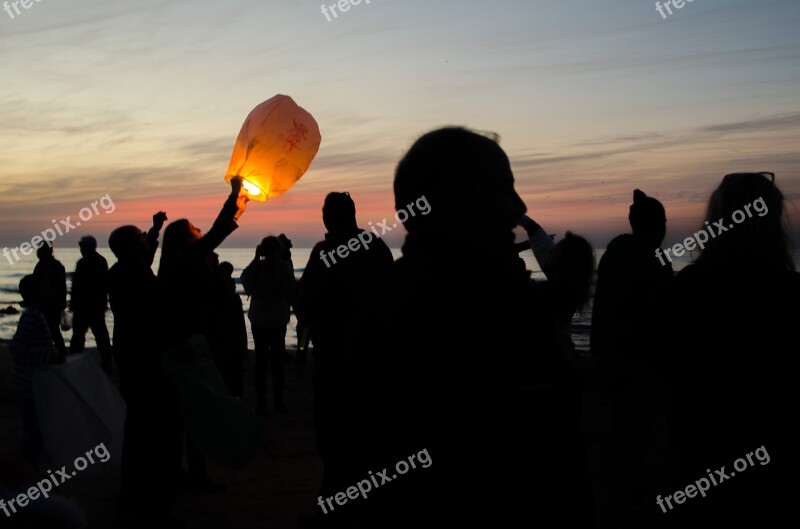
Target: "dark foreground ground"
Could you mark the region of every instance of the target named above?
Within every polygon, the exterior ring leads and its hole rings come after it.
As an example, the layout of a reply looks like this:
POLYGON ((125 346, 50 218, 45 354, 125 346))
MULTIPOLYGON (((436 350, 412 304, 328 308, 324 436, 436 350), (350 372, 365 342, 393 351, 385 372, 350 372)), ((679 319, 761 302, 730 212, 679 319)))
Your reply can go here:
MULTIPOLYGON (((201 495, 179 492, 174 513, 187 521, 190 529, 282 529, 297 528, 297 518, 314 510, 321 475, 321 463, 314 446, 312 411, 311 363, 304 367, 297 366, 292 359, 286 363, 286 403, 288 410, 285 414, 273 413, 262 420, 261 449, 244 470, 231 470, 209 462, 209 473, 215 480, 227 484, 228 490, 222 493, 201 495)), ((602 529, 606 528, 610 470, 612 466, 611 433, 608 424, 609 411, 599 393, 589 356, 581 355, 576 362, 584 383, 584 421, 589 459, 594 479, 598 525, 602 529)), ((127 523, 116 515, 116 500, 120 476, 112 474, 98 477, 77 477, 59 487, 58 492, 76 502, 84 511, 91 527, 103 529, 124 529, 144 526, 127 523)), ((0 344, 0 449, 13 450, 18 447, 20 436, 19 414, 11 390, 10 376, 11 362, 7 344, 0 344)), ((664 467, 662 450, 654 449, 647 460, 651 480, 646 497, 653 498, 666 490, 662 478, 664 467)), ((248 405, 255 407, 255 396, 252 383, 253 357, 252 351, 245 365, 245 400, 248 405)), ((642 528, 668 528, 663 519, 649 519, 643 516, 635 525, 642 528)), ((657 443, 662 446, 666 436, 661 424, 656 427, 657 443)), ((51 468, 43 462, 43 469, 51 468)))

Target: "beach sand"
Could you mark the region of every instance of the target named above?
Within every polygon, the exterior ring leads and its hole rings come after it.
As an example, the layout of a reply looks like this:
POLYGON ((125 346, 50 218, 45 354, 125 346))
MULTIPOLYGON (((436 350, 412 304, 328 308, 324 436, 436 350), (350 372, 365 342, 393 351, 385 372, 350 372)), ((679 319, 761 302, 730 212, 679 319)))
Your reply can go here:
MULTIPOLYGON (((212 478, 227 485, 227 492, 199 495, 180 491, 176 499, 174 515, 187 521, 189 528, 206 529, 232 528, 243 529, 296 528, 298 516, 312 512, 315 506, 322 468, 314 443, 312 407, 311 363, 300 369, 291 358, 286 364, 286 414, 271 413, 269 417, 262 419, 261 448, 244 470, 230 470, 209 461, 209 473, 212 478)), ((584 427, 587 449, 594 484, 598 527, 605 528, 608 514, 609 484, 612 467, 610 417, 608 408, 604 404, 591 364, 591 357, 583 353, 575 359, 584 387, 584 427)), ((127 523, 116 516, 116 499, 119 488, 119 475, 95 477, 78 477, 59 487, 58 492, 72 499, 82 507, 92 527, 114 529, 146 527, 140 524, 127 523)), ((7 344, 0 342, 0 448, 13 451, 18 447, 20 436, 19 414, 10 387, 11 362, 7 344)), ((255 407, 255 396, 252 382, 253 354, 251 350, 245 365, 245 401, 250 407, 255 407)), ((648 460, 651 477, 663 473, 663 459, 657 450, 648 460)), ((636 527, 669 528, 668 519, 642 520, 636 527)), ((651 484, 653 499, 663 484, 657 477, 651 484)), ((667 435, 662 430, 657 436, 662 443, 667 435)), ((271 381, 268 380, 267 395, 271 395, 271 381)), ((43 461, 42 469, 53 468, 43 461)))

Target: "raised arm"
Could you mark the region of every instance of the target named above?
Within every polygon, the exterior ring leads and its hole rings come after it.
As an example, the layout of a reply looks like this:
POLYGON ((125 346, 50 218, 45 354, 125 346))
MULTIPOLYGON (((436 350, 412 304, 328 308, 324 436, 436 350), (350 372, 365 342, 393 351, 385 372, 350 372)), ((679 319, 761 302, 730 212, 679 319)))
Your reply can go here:
POLYGON ((527 231, 530 246, 539 265, 544 271, 543 267, 546 260, 555 245, 553 240, 542 227, 527 215, 523 215, 518 221, 518 225, 522 226, 527 231))
POLYGON ((160 231, 165 221, 168 220, 166 213, 161 211, 153 215, 153 225, 147 233, 147 240, 149 251, 148 249, 147 260, 148 264, 152 265, 159 243, 158 239, 160 231))
POLYGON ((192 247, 192 251, 201 254, 203 254, 214 251, 238 226, 237 221, 246 208, 248 200, 247 196, 241 194, 242 179, 239 177, 231 179, 231 193, 226 200, 211 229, 192 247))

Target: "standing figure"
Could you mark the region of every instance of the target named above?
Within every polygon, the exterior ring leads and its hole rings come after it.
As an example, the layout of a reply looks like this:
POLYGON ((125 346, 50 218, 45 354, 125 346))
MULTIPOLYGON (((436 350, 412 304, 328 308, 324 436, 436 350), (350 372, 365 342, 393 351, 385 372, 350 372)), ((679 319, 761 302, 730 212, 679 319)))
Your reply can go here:
POLYGON ((242 301, 236 290, 236 285, 233 277, 234 267, 229 261, 221 262, 219 267, 228 289, 228 295, 226 299, 226 322, 223 329, 225 335, 222 341, 223 347, 221 373, 231 395, 236 397, 243 398, 243 365, 247 355, 248 349, 247 332, 242 301))
MULTIPOLYGON (((343 484, 342 470, 347 461, 341 446, 342 414, 350 404, 344 396, 347 384, 345 377, 347 348, 351 326, 356 325, 358 312, 366 297, 386 270, 392 265, 393 259, 391 252, 383 240, 357 226, 355 203, 348 192, 332 192, 327 195, 322 210, 323 222, 327 230, 324 240, 315 245, 300 281, 295 307, 299 322, 309 328, 314 350, 314 371, 313 375, 315 428, 317 445, 324 467, 321 494, 328 496, 337 492, 343 484), (343 253, 351 242, 360 240, 366 241, 365 246, 349 254, 343 253)), ((324 514, 317 510, 319 517, 324 514)))
POLYGON ((242 273, 242 282, 246 293, 252 298, 248 312, 255 346, 255 385, 257 400, 257 410, 260 415, 267 415, 265 392, 266 377, 269 363, 272 368, 273 394, 275 411, 285 412, 284 394, 284 382, 285 338, 290 316, 290 308, 295 288, 294 272, 289 261, 285 260, 285 248, 278 237, 271 236, 263 239, 256 251, 256 257, 242 273))
POLYGON ((101 366, 108 374, 112 370, 112 349, 108 331, 105 320, 105 315, 107 308, 107 297, 108 265, 106 259, 96 251, 98 241, 92 236, 85 236, 80 239, 79 245, 82 257, 78 262, 72 280, 72 291, 70 301, 70 307, 73 313, 73 332, 70 344, 70 354, 84 352, 86 332, 90 327, 96 341, 101 358, 101 366))
POLYGON ((38 460, 43 442, 33 396, 32 377, 36 368, 63 361, 63 356, 59 356, 54 347, 49 327, 43 313, 49 302, 46 285, 40 277, 28 274, 20 280, 19 291, 23 300, 21 304, 25 309, 20 317, 16 331, 9 347, 12 357, 12 379, 14 391, 19 402, 22 420, 22 444, 21 455, 34 469, 38 469, 38 460))
POLYGON ((127 406, 127 413, 122 458, 119 510, 123 516, 160 523, 173 521, 170 511, 173 505, 180 465, 182 432, 178 396, 162 364, 167 314, 160 286, 151 267, 158 245, 159 232, 167 217, 162 211, 153 216, 153 227, 146 233, 135 226, 125 226, 115 229, 109 237, 109 246, 117 260, 108 273, 109 302, 114 316, 113 352, 120 376, 120 389, 127 406))
MULTIPOLYGON (((559 347, 551 310, 553 299, 544 299, 515 251, 513 228, 527 208, 515 190, 509 158, 493 138, 462 128, 445 128, 426 133, 414 143, 397 166, 394 182, 395 209, 422 211, 402 221, 407 232, 401 257, 373 284, 347 336, 349 344, 344 380, 346 409, 351 413, 337 432, 347 465, 345 483, 355 482, 371 470, 386 469, 391 484, 370 492, 369 500, 350 504, 363 528, 411 528, 423 520, 426 527, 594 527, 594 514, 581 426, 580 399, 576 374, 559 347), (473 249, 465 260, 452 247, 473 249)), ((363 271, 369 277, 377 276, 374 270, 363 271)))
POLYGON ((663 420, 665 397, 661 365, 667 353, 668 333, 668 301, 673 278, 671 262, 662 264, 656 256, 666 232, 666 216, 664 206, 638 189, 633 192, 633 203, 628 211, 632 234, 621 234, 611 241, 599 263, 591 327, 591 352, 605 396, 610 406, 614 436, 614 467, 611 486, 610 518, 614 524, 624 527, 637 524, 630 517, 645 505, 648 482, 644 462, 646 450, 654 444, 653 427, 659 417, 663 420))
POLYGON ((659 517, 674 518, 674 526, 689 529, 713 527, 782 527, 795 516, 796 490, 792 483, 799 470, 796 377, 798 370, 796 326, 800 320, 800 281, 786 227, 784 195, 766 173, 736 173, 725 176, 708 201, 705 222, 693 236, 698 242, 707 239, 696 260, 677 274, 670 312, 674 325, 671 336, 680 337, 669 359, 673 392, 668 412, 673 483, 651 505, 659 517), (689 499, 678 506, 675 496, 670 503, 667 496, 692 484, 708 497, 689 499))
POLYGON ((53 256, 53 246, 47 242, 37 249, 37 256, 39 260, 32 273, 44 281, 43 285, 47 292, 48 301, 43 312, 51 333, 54 344, 58 353, 66 356, 67 350, 60 328, 63 312, 67 305, 66 271, 64 265, 53 256))
MULTIPOLYGON (((195 335, 202 336, 210 346, 216 368, 220 369, 225 348, 223 344, 226 334, 224 327, 226 319, 226 300, 229 294, 229 286, 224 280, 219 267, 219 259, 214 250, 238 227, 237 220, 246 208, 247 196, 241 194, 242 178, 231 178, 231 192, 210 230, 205 234, 187 219, 180 219, 169 224, 165 230, 158 277, 164 292, 166 304, 174 312, 166 334, 167 346, 174 349, 187 347, 189 338, 195 335)), ((203 492, 218 492, 226 488, 221 484, 213 482, 206 472, 206 457, 191 440, 187 439, 186 445, 188 466, 187 489, 203 492)))

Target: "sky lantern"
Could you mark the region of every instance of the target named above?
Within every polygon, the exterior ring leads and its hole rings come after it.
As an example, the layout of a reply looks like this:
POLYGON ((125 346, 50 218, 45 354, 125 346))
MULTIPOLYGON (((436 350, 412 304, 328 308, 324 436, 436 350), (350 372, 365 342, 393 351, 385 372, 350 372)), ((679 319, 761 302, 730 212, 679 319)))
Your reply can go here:
POLYGON ((263 201, 281 195, 303 176, 318 151, 321 140, 318 124, 308 112, 296 104, 291 97, 279 94, 256 106, 247 117, 238 135, 225 178, 226 182, 237 176, 243 177, 242 189, 252 200, 263 201))

